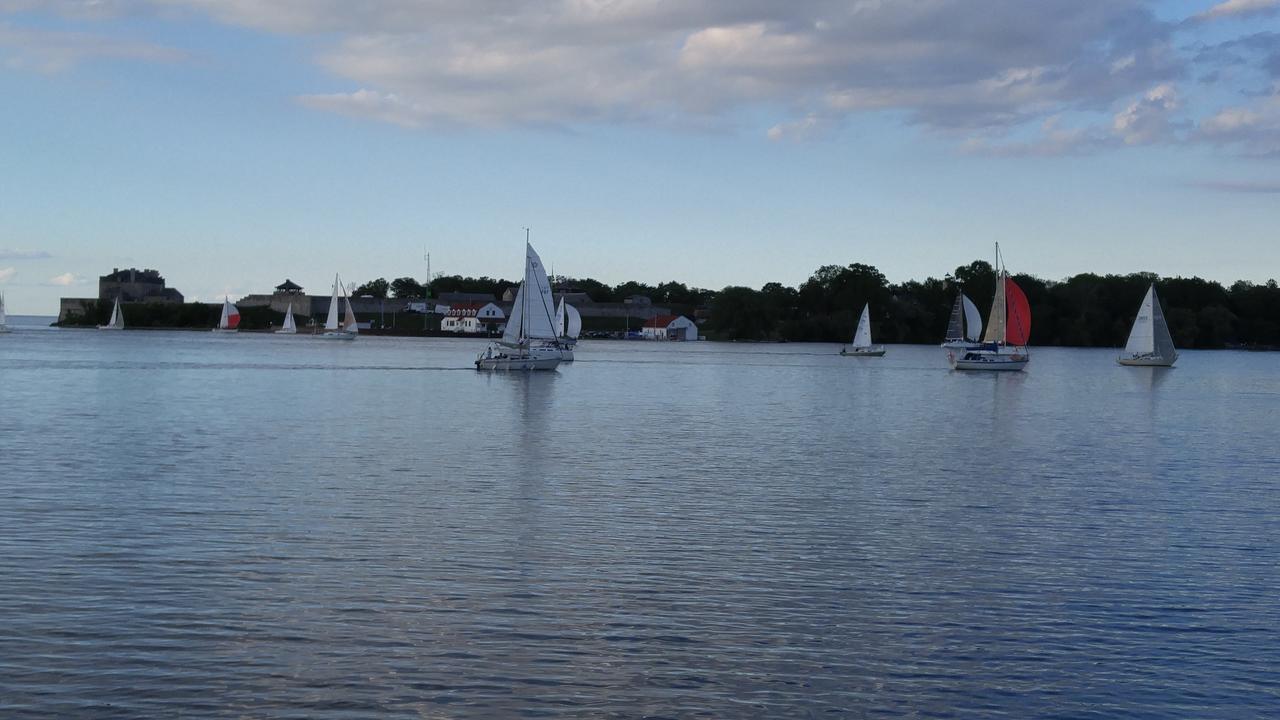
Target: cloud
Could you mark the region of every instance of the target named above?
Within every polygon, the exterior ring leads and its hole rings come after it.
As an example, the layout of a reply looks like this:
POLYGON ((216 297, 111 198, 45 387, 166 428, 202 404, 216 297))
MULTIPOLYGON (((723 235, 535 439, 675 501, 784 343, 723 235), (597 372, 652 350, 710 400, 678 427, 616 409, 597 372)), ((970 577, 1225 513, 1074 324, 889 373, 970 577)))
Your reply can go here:
POLYGON ((45 74, 57 74, 87 61, 115 59, 161 62, 171 62, 184 58, 184 53, 175 49, 147 43, 113 39, 105 36, 82 32, 25 28, 0 21, 0 67, 30 70, 45 74))
POLYGON ((1209 143, 1230 148, 1243 155, 1262 157, 1280 156, 1280 87, 1274 94, 1247 105, 1226 107, 1200 122, 1197 131, 1197 139, 1209 143))
POLYGON ((1178 96, 1173 84, 1165 83, 1152 88, 1139 99, 1134 101, 1114 117, 1112 127, 1113 133, 1127 145, 1148 144, 1168 137, 1171 130, 1170 116, 1179 106, 1178 96))
POLYGON ((1144 0, 988 0, 979 13, 967 0, 884 2, 877 0, 681 0, 451 0, 351 3, 344 0, 152 0, 167 13, 201 13, 225 23, 271 32, 316 36, 320 42, 319 63, 347 85, 299 93, 298 101, 306 107, 415 128, 546 126, 623 123, 677 126, 734 125, 735 119, 762 109, 787 112, 771 136, 788 136, 864 112, 890 110, 919 125, 945 131, 1009 127, 1073 109, 1101 108, 1179 75, 1182 65, 1170 42, 1174 26, 1157 18, 1144 0))
POLYGON ((24 260, 47 259, 53 257, 49 252, 38 250, 22 250, 6 248, 0 248, 0 260, 24 260))
POLYGON ((1256 15, 1276 13, 1280 8, 1280 0, 1226 0, 1213 6, 1206 11, 1196 16, 1197 20, 1213 20, 1227 18, 1239 18, 1256 15))
POLYGON ((1257 194, 1280 194, 1280 180, 1273 181, 1265 180, 1211 180, 1209 181, 1200 181, 1191 183, 1191 186, 1204 189, 1232 193, 1257 194))
POLYGON ((54 286, 66 287, 82 283, 84 281, 73 273, 68 272, 53 277, 48 280, 48 284, 54 286))
POLYGON ((6 282, 13 278, 17 272, 15 267, 9 267, 7 268, 0 268, 0 282, 6 282))

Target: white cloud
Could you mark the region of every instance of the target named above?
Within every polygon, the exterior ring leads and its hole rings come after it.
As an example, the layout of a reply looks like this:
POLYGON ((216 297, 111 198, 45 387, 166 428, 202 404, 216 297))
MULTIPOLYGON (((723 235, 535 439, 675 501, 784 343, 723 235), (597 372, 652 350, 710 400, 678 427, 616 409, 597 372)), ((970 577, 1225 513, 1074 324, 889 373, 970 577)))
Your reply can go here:
POLYGON ((0 248, 0 260, 25 260, 46 259, 52 257, 50 253, 40 250, 21 250, 9 248, 0 248))
POLYGON ((6 282, 13 278, 16 274, 16 268, 12 267, 0 268, 0 282, 6 282))
POLYGON ((84 282, 77 275, 68 272, 53 277, 48 280, 49 285, 64 287, 75 285, 84 282))
POLYGON ((1280 156, 1280 87, 1274 94, 1246 106, 1226 107, 1199 123, 1198 139, 1211 143, 1231 148, 1244 155, 1269 157, 1280 156))
POLYGON ((1202 20, 1208 20, 1233 17, 1242 17, 1275 12, 1280 9, 1280 0, 1226 0, 1213 6, 1196 17, 1202 20))
POLYGON ((1179 106, 1178 96, 1173 84, 1165 83, 1152 88, 1141 98, 1134 101, 1113 118, 1112 131, 1126 144, 1131 145, 1145 144, 1168 138, 1171 129, 1170 116, 1179 106))
POLYGON ((0 66, 12 69, 32 70, 43 74, 56 74, 87 61, 106 59, 116 59, 169 62, 181 59, 185 55, 178 50, 148 43, 113 39, 105 36, 82 32, 36 29, 21 27, 0 21, 0 66))

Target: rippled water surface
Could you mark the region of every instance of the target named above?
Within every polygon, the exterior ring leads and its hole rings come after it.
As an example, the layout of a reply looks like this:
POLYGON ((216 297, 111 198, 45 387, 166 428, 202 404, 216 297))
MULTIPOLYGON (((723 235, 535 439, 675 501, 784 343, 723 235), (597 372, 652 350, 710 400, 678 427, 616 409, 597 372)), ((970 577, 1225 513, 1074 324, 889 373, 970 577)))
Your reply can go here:
POLYGON ((883 360, 836 357, 835 346, 583 342, 576 362, 553 374, 485 375, 468 368, 480 342, 362 337, 355 344, 248 334, 20 330, 0 338, 0 717, 965 717, 1280 717, 1280 354, 1186 352, 1174 371, 1118 368, 1112 351, 1039 349, 1027 373, 1005 376, 952 374, 937 347, 893 347, 883 360))

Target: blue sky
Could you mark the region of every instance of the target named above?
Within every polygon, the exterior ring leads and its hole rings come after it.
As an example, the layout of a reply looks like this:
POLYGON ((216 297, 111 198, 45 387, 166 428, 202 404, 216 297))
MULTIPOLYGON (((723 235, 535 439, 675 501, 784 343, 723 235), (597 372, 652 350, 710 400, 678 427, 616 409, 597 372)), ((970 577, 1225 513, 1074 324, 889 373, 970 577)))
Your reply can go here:
POLYGON ((154 267, 192 300, 265 291, 287 276, 321 293, 336 270, 350 280, 425 274, 424 247, 436 272, 518 276, 526 224, 541 255, 557 272, 611 282, 676 280, 701 287, 801 282, 821 264, 873 263, 893 281, 942 275, 1002 244, 1010 269, 1053 279, 1084 271, 1161 273, 1262 281, 1280 275, 1280 1, 1004 0, 684 0, 383 0, 0 0, 0 283, 12 312, 52 314, 59 296, 94 296, 97 276, 116 267, 154 267))

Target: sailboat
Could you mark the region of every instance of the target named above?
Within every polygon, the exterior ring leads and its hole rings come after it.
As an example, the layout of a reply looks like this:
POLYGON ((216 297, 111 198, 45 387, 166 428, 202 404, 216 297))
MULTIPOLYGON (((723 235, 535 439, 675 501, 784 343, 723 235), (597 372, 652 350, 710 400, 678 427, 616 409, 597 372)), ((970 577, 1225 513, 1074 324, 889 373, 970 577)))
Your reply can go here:
POLYGON ((500 371, 554 370, 563 359, 555 317, 554 301, 548 280, 540 259, 526 238, 526 257, 524 278, 518 289, 513 308, 502 337, 496 345, 492 345, 474 361, 477 370, 500 371))
POLYGON ((969 297, 963 293, 959 293, 957 297, 951 313, 945 338, 941 346, 948 350, 949 355, 956 350, 962 351, 976 348, 982 336, 982 321, 980 313, 977 307, 969 297))
POLYGON ((235 305, 230 303, 228 298, 224 296, 224 301, 218 325, 212 331, 216 333, 233 333, 238 332, 238 327, 241 317, 238 309, 235 305))
POLYGON ((275 331, 275 334, 295 334, 297 330, 292 308, 292 303, 288 307, 286 315, 282 326, 280 329, 275 331))
POLYGON ((998 243, 996 249, 996 288, 991 311, 982 344, 948 354, 954 368, 960 370, 997 371, 1021 371, 1029 362, 1029 353, 1026 346, 1030 335, 1031 319, 1029 304, 1024 293, 1008 274, 1002 263, 998 243))
POLYGON ((574 351, 582 326, 581 315, 575 307, 566 303, 562 296, 557 308, 555 326, 560 333, 559 342, 562 352, 562 361, 574 361, 574 351))
POLYGON ((7 326, 7 316, 5 310, 3 294, 0 294, 0 333, 6 333, 11 332, 7 326))
POLYGON ((1124 350, 1118 358, 1119 364, 1128 366, 1172 367, 1178 356, 1171 335, 1164 317, 1153 283, 1145 296, 1131 330, 1124 350))
POLYGON ((883 345, 872 345, 869 314, 869 302, 863 309, 851 345, 841 349, 840 355, 844 356, 867 357, 881 357, 886 353, 883 345))
POLYGON ((329 309, 322 338, 353 340, 358 336, 358 325, 347 292, 336 274, 329 309), (339 293, 340 289, 345 308, 341 322, 339 324, 339 293))
POLYGON ((122 330, 125 328, 119 295, 114 302, 113 310, 108 324, 98 326, 98 330, 122 330))

